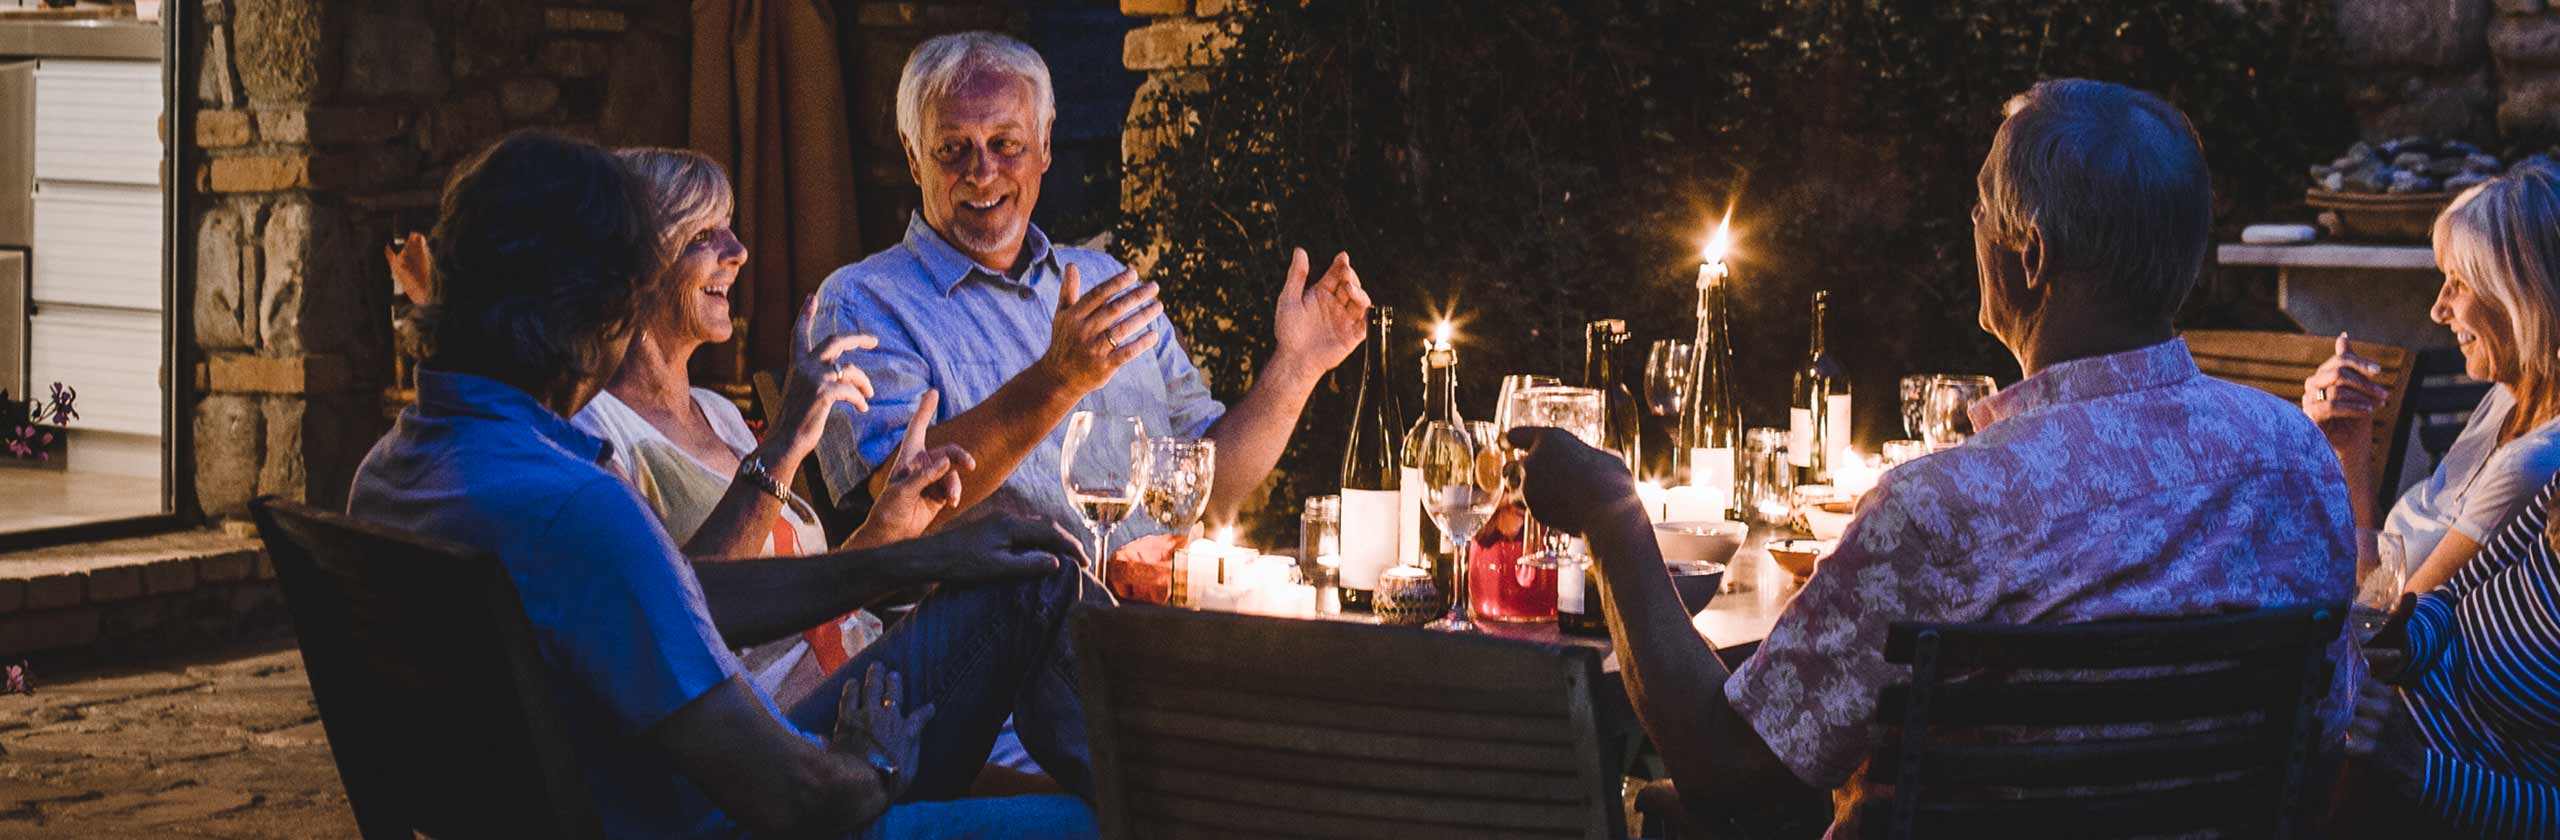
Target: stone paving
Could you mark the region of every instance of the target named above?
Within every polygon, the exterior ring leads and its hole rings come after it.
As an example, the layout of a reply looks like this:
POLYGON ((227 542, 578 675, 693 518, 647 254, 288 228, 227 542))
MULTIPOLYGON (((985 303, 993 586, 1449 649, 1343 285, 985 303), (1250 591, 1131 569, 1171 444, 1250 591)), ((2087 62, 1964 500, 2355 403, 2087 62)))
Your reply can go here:
POLYGON ((273 838, 356 837, 356 830, 313 702, 298 651, 282 640, 229 648, 147 665, 97 668, 83 673, 33 674, 33 695, 0 696, 0 838, 273 838))

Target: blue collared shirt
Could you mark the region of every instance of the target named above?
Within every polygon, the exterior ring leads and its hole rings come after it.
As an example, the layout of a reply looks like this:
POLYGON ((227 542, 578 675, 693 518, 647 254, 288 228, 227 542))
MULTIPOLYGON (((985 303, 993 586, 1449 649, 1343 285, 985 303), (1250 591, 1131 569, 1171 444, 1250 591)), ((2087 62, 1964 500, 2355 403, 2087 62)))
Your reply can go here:
MULTIPOLYGON (((987 270, 956 250, 916 215, 900 244, 833 272, 819 291, 816 334, 869 333, 880 341, 876 349, 848 354, 846 360, 862 368, 876 388, 867 414, 840 405, 828 422, 820 454, 830 488, 839 496, 852 490, 896 448, 924 390, 941 390, 936 422, 945 421, 982 403, 1047 352, 1065 266, 1076 266, 1083 289, 1093 289, 1126 269, 1119 261, 1100 251, 1053 245, 1036 225, 1029 228, 1024 246, 1025 268, 1018 278, 987 270)), ((1149 435, 1202 436, 1225 413, 1174 333, 1172 322, 1159 314, 1153 327, 1160 340, 1148 353, 1123 366, 1105 386, 1081 399, 1076 408, 1141 417, 1149 435)), ((1081 530, 1084 526, 1067 501, 1060 472, 1065 423, 1059 422, 987 502, 998 509, 1046 516, 1081 530)), ((1115 533, 1122 539, 1162 530, 1144 515, 1131 516, 1115 533)))
POLYGON ((490 551, 508 568, 555 684, 570 737, 608 835, 617 837, 690 837, 733 834, 737 828, 640 733, 742 669, 716 632, 692 567, 631 488, 599 465, 607 446, 512 386, 475 376, 421 370, 418 404, 404 411, 391 432, 374 446, 357 471, 348 506, 353 517, 490 551))

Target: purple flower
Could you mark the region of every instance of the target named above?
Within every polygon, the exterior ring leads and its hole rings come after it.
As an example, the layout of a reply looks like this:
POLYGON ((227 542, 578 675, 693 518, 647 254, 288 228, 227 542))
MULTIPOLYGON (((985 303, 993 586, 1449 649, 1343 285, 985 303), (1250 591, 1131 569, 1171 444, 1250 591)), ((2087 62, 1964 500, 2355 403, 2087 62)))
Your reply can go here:
POLYGON ((50 398, 51 406, 48 412, 51 418, 52 425, 61 426, 80 416, 74 407, 77 396, 76 390, 56 381, 51 386, 50 398))

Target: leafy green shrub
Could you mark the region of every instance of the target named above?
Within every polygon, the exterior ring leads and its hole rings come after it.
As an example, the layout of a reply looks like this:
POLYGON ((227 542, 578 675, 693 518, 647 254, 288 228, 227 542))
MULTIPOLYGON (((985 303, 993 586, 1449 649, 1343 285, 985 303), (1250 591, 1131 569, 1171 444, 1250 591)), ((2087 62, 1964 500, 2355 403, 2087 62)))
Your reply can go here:
MULTIPOLYGON (((1131 130, 1179 132, 1184 139, 1132 164, 1126 176, 1149 196, 1125 209, 1116 246, 1162 281, 1169 308, 1220 394, 1234 396, 1270 351, 1270 310, 1291 245, 1324 258, 1347 249, 1374 299, 1398 309, 1397 379, 1418 390, 1417 341, 1436 312, 1461 321, 1462 410, 1481 417, 1505 372, 1579 373, 1582 320, 1622 316, 1642 344, 1689 334, 1697 249, 1728 204, 1741 234, 1733 299, 1740 397, 1752 424, 1782 425, 1789 373, 1806 346, 1805 302, 1814 288, 1834 289, 1834 350, 1852 370, 1860 441, 1899 437, 1894 378, 1915 371, 1980 371, 2014 379, 2015 363, 1978 329, 1969 219, 1975 175, 2007 99, 2041 78, 2085 75, 2159 92, 2197 122, 2216 176, 2220 218, 2235 226, 2299 196, 2305 163, 2324 159, 2353 134, 2326 51, 2325 2, 2189 0, 1592 0, 1564 4, 1460 0, 1261 0, 1221 20, 1233 45, 1191 85, 1170 85, 1131 130)), ((1344 370, 1311 403, 1272 492, 1280 511, 1333 486, 1356 370, 1344 370)), ((2227 289, 2200 295, 2190 316, 2217 321, 2252 301, 2227 289)))

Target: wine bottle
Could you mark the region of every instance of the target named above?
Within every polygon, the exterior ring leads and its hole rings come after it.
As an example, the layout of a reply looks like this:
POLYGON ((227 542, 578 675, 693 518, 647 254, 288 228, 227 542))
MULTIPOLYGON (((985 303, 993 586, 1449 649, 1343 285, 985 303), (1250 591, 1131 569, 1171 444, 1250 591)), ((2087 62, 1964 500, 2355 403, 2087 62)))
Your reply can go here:
POLYGON ((1679 416, 1678 433, 1672 443, 1676 465, 1688 484, 1718 489, 1733 499, 1743 424, 1734 390, 1726 290, 1729 280, 1724 263, 1716 258, 1700 267, 1697 285, 1697 332, 1693 345, 1690 374, 1679 416))
POLYGON ((1625 322, 1619 319, 1602 319, 1589 322, 1586 328, 1586 353, 1582 386, 1602 391, 1604 408, 1601 448, 1618 456, 1633 470, 1643 462, 1640 426, 1643 409, 1624 379, 1620 359, 1628 335, 1625 322))
POLYGON ((1805 364, 1796 371, 1790 412, 1789 463, 1799 470, 1799 484, 1828 484, 1830 477, 1830 462, 1833 451, 1846 445, 1849 412, 1847 382, 1837 361, 1826 351, 1825 327, 1829 304, 1827 291, 1818 291, 1813 295, 1810 349, 1805 364))
POLYGON ((1340 537, 1341 561, 1339 587, 1341 606, 1346 612, 1370 612, 1380 574, 1398 562, 1403 541, 1401 514, 1418 511, 1418 502, 1404 494, 1398 434, 1402 431, 1401 416, 1388 374, 1389 334, 1392 322, 1392 309, 1382 306, 1371 308, 1368 326, 1370 334, 1362 349, 1363 362, 1341 474, 1340 537))
POLYGON ((1424 438, 1420 433, 1427 423, 1437 422, 1459 425, 1463 423, 1455 402, 1457 356, 1447 334, 1448 326, 1444 321, 1425 344, 1421 362, 1423 409, 1407 432, 1401 460, 1407 489, 1413 490, 1412 513, 1419 514, 1418 562, 1430 568, 1441 593, 1453 592, 1453 570, 1450 560, 1457 555, 1454 541, 1460 537, 1443 533, 1424 509, 1420 471, 1422 453, 1418 447, 1424 438))

